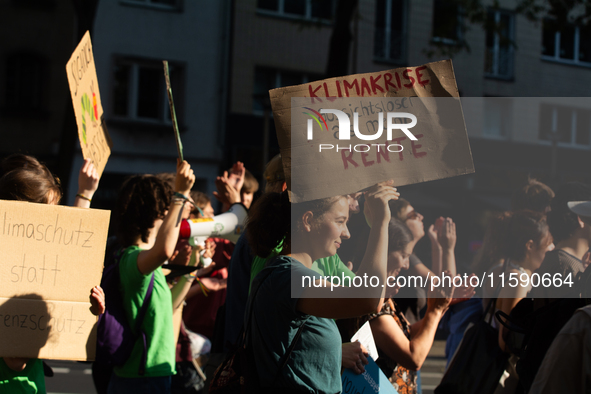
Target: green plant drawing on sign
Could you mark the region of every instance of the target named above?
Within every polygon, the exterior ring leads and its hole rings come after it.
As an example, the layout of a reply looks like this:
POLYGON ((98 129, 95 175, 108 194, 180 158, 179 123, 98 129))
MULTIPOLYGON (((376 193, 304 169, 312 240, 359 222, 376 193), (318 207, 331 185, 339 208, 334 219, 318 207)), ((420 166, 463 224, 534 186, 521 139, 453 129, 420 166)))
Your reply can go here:
POLYGON ((87 131, 86 124, 86 118, 85 114, 88 113, 91 121, 96 123, 98 119, 97 120, 98 115, 97 111, 96 98, 93 92, 93 101, 92 103, 88 95, 84 93, 81 99, 82 115, 82 123, 83 131, 82 135, 84 143, 87 144, 86 131, 87 131))

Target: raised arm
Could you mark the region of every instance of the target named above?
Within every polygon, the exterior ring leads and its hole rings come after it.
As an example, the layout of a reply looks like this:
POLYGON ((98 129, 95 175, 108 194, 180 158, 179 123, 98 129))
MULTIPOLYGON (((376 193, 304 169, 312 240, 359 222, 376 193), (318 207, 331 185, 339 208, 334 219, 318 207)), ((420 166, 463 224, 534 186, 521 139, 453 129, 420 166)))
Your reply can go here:
POLYGON ((441 229, 441 226, 443 222, 443 217, 439 217, 428 229, 427 233, 429 238, 431 242, 431 249, 432 261, 431 270, 435 275, 439 275, 442 271, 442 249, 441 245, 438 241, 438 233, 441 229))
POLYGON ((385 314, 373 319, 370 323, 377 347, 387 354, 392 360, 396 360, 400 365, 413 370, 417 370, 421 368, 432 346, 439 321, 447 309, 449 305, 453 293, 453 289, 444 289, 442 294, 437 295, 441 298, 431 296, 428 300, 427 311, 424 317, 418 322, 411 326, 410 336, 410 340, 406 337, 392 315, 385 314))
POLYGON ((94 194, 98 188, 99 182, 99 177, 95 167, 90 158, 85 160, 79 172, 78 185, 78 190, 73 207, 89 208, 94 194))
MULTIPOLYGON (((155 242, 152 248, 148 250, 144 250, 139 253, 137 262, 139 271, 145 275, 151 273, 167 261, 173 255, 179 235, 180 222, 180 215, 182 212, 184 200, 180 199, 173 199, 170 206, 167 214, 164 218, 157 234, 155 242)), ((195 177, 189 164, 185 161, 181 162, 177 160, 177 169, 174 191, 187 196, 195 181, 195 177)))
POLYGON ((451 218, 445 218, 438 233, 438 241, 442 248, 442 270, 447 271, 453 276, 455 276, 457 271, 456 269, 455 248, 457 236, 456 235, 456 228, 455 224, 451 218))

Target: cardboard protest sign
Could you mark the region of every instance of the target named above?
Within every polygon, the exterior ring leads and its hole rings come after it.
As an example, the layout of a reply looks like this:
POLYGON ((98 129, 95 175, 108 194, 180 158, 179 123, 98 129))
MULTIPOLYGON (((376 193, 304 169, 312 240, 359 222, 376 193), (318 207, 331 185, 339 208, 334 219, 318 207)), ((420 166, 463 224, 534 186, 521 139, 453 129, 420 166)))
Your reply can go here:
POLYGON ((371 356, 368 356, 369 365, 365 365, 365 372, 358 375, 348 368, 345 369, 342 375, 342 394, 357 394, 362 393, 367 394, 374 393, 397 394, 398 392, 391 383, 372 358, 371 356))
POLYGON ((411 184, 474 172, 471 154, 451 61, 442 61, 421 66, 330 79, 269 91, 291 201, 299 202, 356 192, 381 181, 393 178, 396 186, 411 184))
POLYGON ((103 119, 103 113, 90 35, 87 31, 73 53, 66 66, 66 70, 77 124, 79 138, 84 159, 90 158, 100 176, 103 171, 111 152, 112 142, 103 119))
POLYGON ((91 288, 99 284, 101 279, 110 211, 74 208, 52 205, 0 200, 0 249, 3 253, 0 259, 0 338, 0 356, 29 357, 76 360, 93 360, 96 340, 95 327, 98 318, 90 313, 89 295, 91 288))

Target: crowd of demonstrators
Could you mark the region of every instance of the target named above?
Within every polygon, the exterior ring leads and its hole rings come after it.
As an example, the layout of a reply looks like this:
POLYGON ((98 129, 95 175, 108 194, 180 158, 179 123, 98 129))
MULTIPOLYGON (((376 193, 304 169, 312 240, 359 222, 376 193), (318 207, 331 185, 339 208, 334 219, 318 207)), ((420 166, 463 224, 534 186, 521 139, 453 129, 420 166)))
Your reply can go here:
MULTIPOLYGON (((176 174, 136 175, 123 181, 113 216, 117 239, 108 246, 106 265, 116 261, 119 266, 120 287, 126 318, 132 328, 146 299, 150 300, 141 327, 147 338, 147 346, 138 338, 126 363, 115 366, 92 366, 98 393, 195 393, 207 391, 208 380, 194 360, 196 353, 219 352, 221 356, 244 335, 256 376, 256 392, 301 392, 334 393, 342 391, 340 374, 345 367, 360 375, 366 369, 368 352, 360 343, 349 340, 364 322, 369 322, 380 356, 377 363, 398 392, 420 393, 420 370, 440 328, 447 333, 446 354, 450 360, 470 323, 481 319, 489 304, 498 347, 509 355, 505 373, 490 393, 554 392, 561 376, 569 376, 568 392, 588 391, 589 363, 585 350, 589 346, 591 315, 587 302, 589 248, 591 241, 591 187, 577 183, 565 184, 554 190, 532 178, 512 195, 512 209, 492 217, 472 268, 479 278, 518 277, 528 285, 509 286, 487 279, 477 299, 471 286, 429 288, 429 277, 456 274, 456 223, 450 218, 439 217, 425 230, 424 217, 387 181, 361 192, 300 203, 290 203, 280 154, 270 161, 265 170, 265 194, 253 202, 259 183, 239 161, 215 180, 223 214, 235 203, 250 208, 246 227, 235 245, 222 237, 212 237, 200 246, 179 238, 181 219, 211 220, 217 215, 211 200, 204 191, 192 190, 196 178, 187 162, 178 161, 176 174), (423 277, 424 288, 360 288, 337 282, 327 285, 325 277, 352 278, 365 275, 378 277, 383 284, 387 277, 423 277), (546 275, 572 278, 573 286, 534 286, 533 277, 546 275), (417 242, 426 235, 431 243, 431 262, 423 263, 417 256, 417 242), (164 263, 192 266, 193 272, 183 275, 162 271, 164 263), (173 314, 184 304, 180 326, 173 324, 173 314), (312 286, 302 288, 303 278, 312 278, 312 286)), ((58 179, 44 165, 32 157, 18 154, 3 159, 0 180, 0 199, 58 205, 62 193, 58 179)), ((0 357, 0 390, 9 389, 15 392, 45 392, 42 360, 0 357)), ((89 208, 100 179, 90 160, 85 160, 80 170, 74 206, 89 208)), ((98 285, 90 291, 91 311, 100 316, 110 300, 98 285)))
MULTIPOLYGON (((224 336, 227 344, 233 344, 237 343, 243 324, 243 318, 250 287, 251 269, 254 257, 246 238, 247 228, 237 241, 230 263, 228 275, 225 314, 224 336)), ((263 175, 266 181, 264 193, 274 192, 279 193, 285 191, 287 187, 285 182, 285 178, 282 165, 281 156, 277 155, 268 163, 263 175)))
MULTIPOLYGON (((424 362, 433 343, 438 324, 450 303, 453 289, 442 297, 430 297, 425 316, 416 323, 411 325, 396 302, 392 299, 399 291, 399 286, 394 286, 386 290, 385 301, 379 311, 359 318, 344 320, 338 323, 343 338, 350 338, 368 320, 380 355, 376 362, 398 392, 411 393, 419 392, 419 384, 417 380, 417 373, 424 362)), ((409 262, 414 246, 414 235, 406 224, 394 217, 390 222, 388 228, 388 244, 387 273, 389 277, 398 277, 401 270, 409 270, 409 262)))
MULTIPOLYGON (((557 382, 540 375, 548 372, 548 365, 556 365, 549 352, 544 369, 538 371, 546 353, 552 344, 553 353, 560 353, 552 343, 554 339, 563 340, 572 336, 558 334, 577 309, 588 303, 581 295, 581 277, 586 267, 584 256, 589 252, 591 233, 588 220, 570 211, 568 204, 574 201, 587 201, 591 199, 591 187, 578 183, 568 183, 560 186, 555 192, 541 182, 530 179, 525 186, 515 192, 512 199, 512 211, 504 212, 492 218, 487 229, 483 245, 475 260, 474 269, 486 279, 483 287, 481 311, 495 314, 491 324, 498 330, 498 345, 509 357, 503 374, 496 387, 490 389, 496 393, 528 393, 531 387, 532 392, 550 392, 547 387, 556 387, 557 382), (556 278, 557 274, 563 280, 572 279, 571 285, 558 285, 553 282, 548 285, 536 284, 536 278, 556 278), (513 285, 509 285, 510 278, 518 279, 513 285), (537 384, 535 389, 531 386, 535 378, 537 384)), ((579 323, 573 323, 576 327, 571 326, 569 333, 581 331, 583 314, 576 314, 579 323)), ((577 376, 573 378, 578 384, 590 375, 577 367, 577 376)))
MULTIPOLYGON (((505 241, 500 245, 504 259, 504 263, 500 270, 496 266, 494 270, 495 275, 502 274, 508 279, 512 277, 519 277, 522 281, 527 275, 529 286, 487 286, 484 290, 483 305, 494 304, 491 313, 501 311, 508 315, 512 312, 518 302, 525 298, 532 288, 531 283, 532 274, 539 268, 547 251, 553 248, 552 240, 544 213, 524 210, 526 211, 508 212, 501 217, 504 224, 502 231, 505 235, 505 241)), ((512 353, 506 367, 506 371, 500 383, 498 392, 514 393, 517 388, 518 375, 515 369, 518 357, 512 353)), ((511 352, 505 341, 507 331, 505 327, 498 324, 493 325, 498 328, 498 345, 504 352, 511 352)))

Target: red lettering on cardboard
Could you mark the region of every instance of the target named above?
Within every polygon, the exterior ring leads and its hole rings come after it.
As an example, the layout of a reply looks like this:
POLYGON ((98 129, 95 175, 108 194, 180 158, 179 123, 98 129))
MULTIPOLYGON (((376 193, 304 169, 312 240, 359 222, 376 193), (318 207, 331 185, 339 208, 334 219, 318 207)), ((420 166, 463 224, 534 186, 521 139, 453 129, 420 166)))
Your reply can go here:
POLYGON ((389 157, 389 153, 387 149, 387 146, 384 146, 383 149, 380 148, 376 155, 378 165, 379 164, 381 164, 381 157, 383 157, 389 164, 390 160, 389 157))
POLYGON ((395 92, 396 91, 399 89, 392 83, 391 82, 392 78, 392 74, 388 73, 386 73, 384 74, 384 78, 385 86, 386 90, 389 90, 389 86, 391 86, 395 92))
POLYGON ((368 167, 373 165, 375 163, 372 159, 372 161, 367 161, 366 158, 370 155, 366 152, 361 152, 361 156, 362 162, 364 166, 364 167, 368 167))
POLYGON ((412 88, 414 86, 415 80, 412 76, 409 76, 409 72, 413 72, 412 71, 411 69, 407 69, 402 72, 404 78, 410 80, 410 83, 404 84, 404 87, 408 88, 412 88))
MULTIPOLYGON (((418 144, 413 140, 411 140, 411 143, 412 153, 415 158, 419 158, 423 157, 427 155, 427 152, 418 152, 418 149, 422 147, 423 146, 418 144)), ((423 137, 423 134, 415 134, 415 136, 418 140, 419 139, 423 137)))
POLYGON ((315 101, 315 97, 319 102, 323 102, 322 101, 316 94, 317 91, 320 90, 321 86, 318 86, 316 89, 312 90, 312 86, 310 83, 309 88, 309 93, 312 100, 311 102, 314 103, 315 101))
POLYGON ((374 76, 370 76, 370 82, 372 90, 374 95, 377 94, 377 91, 384 92, 383 88, 377 84, 377 83, 382 76, 383 75, 376 76, 378 77, 374 79, 374 76))
POLYGON ((352 150, 349 150, 349 154, 347 155, 345 150, 341 150, 342 158, 344 166, 344 168, 346 171, 349 167, 349 163, 348 165, 349 161, 355 168, 359 166, 359 164, 355 162, 352 158, 352 157, 354 153, 352 150))
POLYGON ((338 80, 336 80, 336 84, 338 97, 343 97, 342 94, 341 90, 340 81, 338 80))
POLYGON ((355 79, 352 84, 348 84, 350 83, 346 80, 343 81, 343 82, 345 93, 345 94, 348 98, 349 96, 348 90, 354 87, 355 87, 356 91, 356 94, 359 95, 359 85, 357 79, 355 79))
POLYGON ((332 101, 336 100, 337 97, 335 96, 330 96, 328 89, 327 83, 325 82, 323 83, 325 94, 325 96, 327 99, 328 100, 332 102, 332 101))
MULTIPOLYGON (((395 138, 393 138, 391 143, 388 144, 388 146, 396 144, 401 146, 401 142, 407 138, 404 135, 403 137, 395 138)), ((403 161, 403 150, 401 150, 398 152, 399 156, 399 160, 402 161, 403 161)))
POLYGON ((361 96, 365 98, 364 91, 367 90, 368 95, 371 95, 371 91, 369 87, 369 85, 365 78, 362 78, 361 81, 361 96))
POLYGON ((421 73, 421 71, 427 69, 427 67, 425 66, 420 66, 415 69, 416 77, 417 75, 417 80, 418 84, 422 87, 426 86, 430 81, 431 80, 424 80, 420 79, 424 76, 421 73))
POLYGON ((401 83, 400 77, 398 73, 396 72, 395 71, 396 82, 397 80, 398 89, 401 89, 402 88, 401 83))

